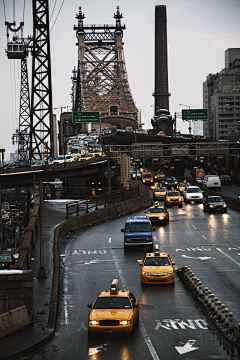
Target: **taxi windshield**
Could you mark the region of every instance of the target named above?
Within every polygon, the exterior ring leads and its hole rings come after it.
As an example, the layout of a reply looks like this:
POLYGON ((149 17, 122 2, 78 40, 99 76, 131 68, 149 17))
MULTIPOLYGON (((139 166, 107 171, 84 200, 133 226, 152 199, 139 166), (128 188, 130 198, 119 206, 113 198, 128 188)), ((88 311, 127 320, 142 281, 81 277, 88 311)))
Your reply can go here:
POLYGON ((166 266, 170 265, 169 259, 166 257, 147 257, 145 261, 144 266, 166 266))
POLYGON ((180 196, 179 192, 170 192, 166 195, 169 196, 180 196))
POLYGON ((164 213, 164 209, 162 208, 153 208, 149 209, 147 213, 164 213))
POLYGON ((164 189, 160 189, 158 188, 154 191, 159 192, 166 192, 168 190, 164 189))
POLYGON ((126 297, 115 297, 112 296, 108 297, 99 297, 96 301, 94 305, 93 309, 131 309, 131 305, 129 299, 126 297))
POLYGON ((152 178, 152 175, 150 174, 143 174, 143 178, 152 178))
POLYGON ((150 232, 152 231, 151 226, 149 223, 142 223, 138 222, 140 223, 128 223, 127 222, 125 231, 127 232, 131 231, 129 232, 150 232))

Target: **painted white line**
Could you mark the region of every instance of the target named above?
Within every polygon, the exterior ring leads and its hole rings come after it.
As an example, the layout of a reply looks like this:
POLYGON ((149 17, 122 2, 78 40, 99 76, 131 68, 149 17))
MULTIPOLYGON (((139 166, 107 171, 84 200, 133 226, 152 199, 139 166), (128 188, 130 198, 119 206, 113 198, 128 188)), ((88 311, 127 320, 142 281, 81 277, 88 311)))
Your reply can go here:
POLYGON ((198 229, 193 225, 191 226, 195 229, 198 229))
POLYGON ((128 287, 126 282, 122 271, 116 256, 114 253, 114 250, 111 250, 112 257, 118 272, 120 278, 123 286, 124 290, 128 290, 128 287))
POLYGON ((239 267, 240 267, 240 263, 239 263, 234 259, 222 250, 220 248, 216 248, 216 249, 229 259, 239 267))
POLYGON ((206 238, 203 234, 202 237, 206 240, 207 240, 207 236, 206 238))
POLYGON ((153 360, 160 360, 160 358, 159 358, 153 345, 150 338, 149 337, 145 328, 143 324, 141 324, 140 327, 141 332, 147 346, 149 350, 153 360))
MULTIPOLYGON (((151 341, 143 324, 141 324, 140 327, 141 332, 144 338, 146 344, 149 350, 153 360, 160 360, 154 347, 151 341)), ((114 250, 111 250, 112 257, 116 267, 124 289, 128 290, 128 287, 122 271, 117 258, 114 252, 114 250)))
POLYGON ((109 238, 109 243, 111 243, 111 238, 109 238))
MULTIPOLYGON (((66 271, 64 275, 64 280, 63 278, 64 286, 64 292, 63 301, 64 319, 64 324, 68 325, 69 323, 68 305, 68 271, 66 271)), ((65 248, 65 256, 61 259, 63 259, 63 262, 66 268, 68 269, 66 262, 67 256, 66 258, 66 254, 67 250, 65 248)))

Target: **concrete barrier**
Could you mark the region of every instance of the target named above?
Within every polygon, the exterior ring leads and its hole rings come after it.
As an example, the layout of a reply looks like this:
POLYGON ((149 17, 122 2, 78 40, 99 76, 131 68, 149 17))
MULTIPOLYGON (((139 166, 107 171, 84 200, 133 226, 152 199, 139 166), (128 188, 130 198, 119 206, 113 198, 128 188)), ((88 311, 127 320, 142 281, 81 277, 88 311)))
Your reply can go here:
POLYGON ((31 324, 31 321, 29 320, 28 313, 26 307, 27 306, 21 306, 19 307, 7 312, 0 315, 0 339, 22 328, 31 324))

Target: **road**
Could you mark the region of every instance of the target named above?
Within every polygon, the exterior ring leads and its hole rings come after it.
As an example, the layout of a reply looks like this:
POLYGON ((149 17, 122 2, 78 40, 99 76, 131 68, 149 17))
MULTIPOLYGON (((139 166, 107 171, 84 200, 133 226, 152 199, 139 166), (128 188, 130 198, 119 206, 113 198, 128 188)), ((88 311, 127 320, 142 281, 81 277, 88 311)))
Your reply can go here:
MULTIPOLYGON (((126 216, 82 230, 66 237, 62 243, 59 312, 55 336, 51 341, 36 353, 23 359, 46 360, 53 359, 128 360, 142 359, 146 360, 193 359, 229 359, 234 360, 239 358, 235 350, 225 343, 177 276, 175 276, 175 286, 142 286, 140 279, 140 267, 137 261, 143 257, 144 251, 139 250, 123 253, 123 234, 120 229, 124 227, 126 216), (131 290, 140 301, 140 321, 134 337, 110 335, 88 340, 87 327, 89 310, 86 304, 92 304, 100 291, 108 289, 113 278, 118 278, 120 287, 131 290)), ((204 287, 208 287, 233 314, 235 324, 240 323, 240 245, 239 236, 240 230, 239 213, 229 209, 227 214, 213 214, 205 213, 201 204, 184 204, 182 208, 169 208, 170 220, 166 226, 157 226, 154 235, 154 242, 159 244, 160 249, 169 253, 178 268, 188 265, 202 283, 204 287)), ((142 211, 135 214, 144 215, 142 211)))

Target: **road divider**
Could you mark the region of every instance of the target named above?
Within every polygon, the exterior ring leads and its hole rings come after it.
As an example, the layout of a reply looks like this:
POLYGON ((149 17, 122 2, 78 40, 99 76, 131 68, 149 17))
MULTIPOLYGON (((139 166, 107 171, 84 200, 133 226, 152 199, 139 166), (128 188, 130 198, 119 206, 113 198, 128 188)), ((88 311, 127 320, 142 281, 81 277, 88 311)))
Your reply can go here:
POLYGON ((240 323, 236 326, 233 320, 233 313, 228 310, 225 306, 211 291, 207 286, 203 291, 202 284, 199 278, 198 280, 192 270, 188 266, 184 266, 176 272, 178 276, 183 283, 192 294, 194 299, 200 304, 204 312, 213 324, 220 332, 223 337, 233 346, 240 349, 240 323))

